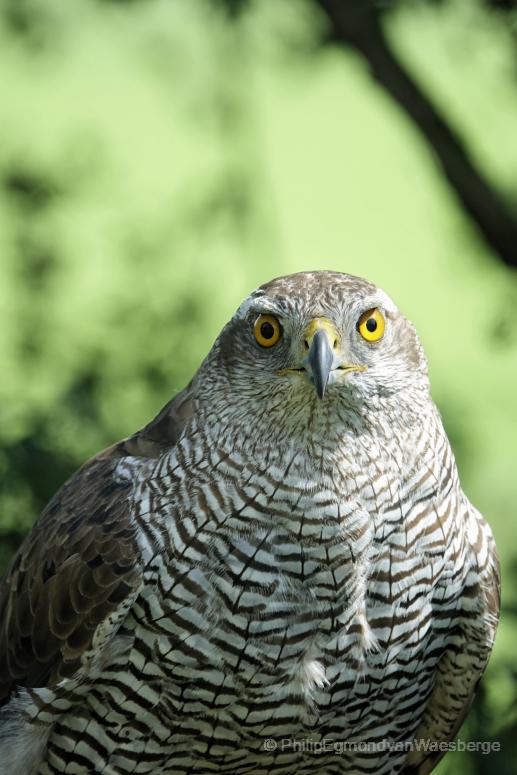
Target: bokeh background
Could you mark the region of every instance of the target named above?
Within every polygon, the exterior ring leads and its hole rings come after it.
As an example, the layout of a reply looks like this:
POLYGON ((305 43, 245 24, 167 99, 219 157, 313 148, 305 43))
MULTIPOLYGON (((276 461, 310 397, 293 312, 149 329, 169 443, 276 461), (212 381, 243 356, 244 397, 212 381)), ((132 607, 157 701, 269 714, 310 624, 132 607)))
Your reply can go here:
POLYGON ((52 493, 88 456, 144 425, 189 378, 225 321, 251 289, 274 276, 303 269, 335 269, 365 276, 385 288, 418 328, 429 357, 433 391, 455 451, 466 493, 493 525, 503 568, 503 615, 493 658, 475 707, 461 733, 462 740, 501 741, 502 751, 489 755, 452 753, 439 765, 441 774, 517 773, 517 546, 515 521, 517 498, 517 11, 509 0, 395 0, 374 5, 367 0, 26 0, 2 0, 0 14, 0 571, 52 493))

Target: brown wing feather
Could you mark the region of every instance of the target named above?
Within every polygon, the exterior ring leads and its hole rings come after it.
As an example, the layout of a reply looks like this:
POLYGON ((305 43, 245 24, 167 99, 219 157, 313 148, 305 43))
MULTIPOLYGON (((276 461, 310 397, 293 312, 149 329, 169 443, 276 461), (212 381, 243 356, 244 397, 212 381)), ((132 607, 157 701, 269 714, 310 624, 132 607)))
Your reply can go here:
POLYGON ((101 453, 83 466, 63 487, 49 503, 20 548, 0 586, 0 705, 6 702, 15 686, 49 686, 74 673, 80 665, 80 657, 91 645, 95 630, 140 584, 142 567, 129 500, 132 482, 115 476, 115 470, 121 459, 129 455, 143 459, 157 457, 176 442, 191 411, 188 388, 173 399, 148 426, 141 431, 101 453))

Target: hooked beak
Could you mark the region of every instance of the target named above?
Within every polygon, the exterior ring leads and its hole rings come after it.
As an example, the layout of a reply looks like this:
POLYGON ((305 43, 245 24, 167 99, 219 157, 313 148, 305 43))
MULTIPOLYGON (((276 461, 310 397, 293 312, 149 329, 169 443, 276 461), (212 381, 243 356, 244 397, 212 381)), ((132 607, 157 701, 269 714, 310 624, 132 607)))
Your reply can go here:
POLYGON ((304 373, 314 386, 319 399, 323 399, 328 384, 338 381, 348 373, 365 371, 367 367, 357 364, 351 364, 344 361, 341 346, 341 337, 335 326, 328 318, 321 317, 312 319, 304 333, 304 339, 306 351, 306 356, 301 360, 300 367, 284 369, 278 372, 278 376, 292 375, 304 373))
POLYGON ((318 398, 322 399, 328 382, 334 359, 334 354, 327 331, 321 327, 314 333, 307 358, 307 362, 310 367, 312 378, 318 398))
POLYGON ((300 359, 297 367, 285 368, 277 372, 278 377, 297 377, 303 375, 313 384, 319 399, 323 399, 328 384, 339 382, 348 374, 352 372, 363 372, 367 370, 366 366, 345 361, 341 347, 341 337, 334 324, 328 318, 321 317, 312 319, 304 332, 305 358, 300 352, 300 359))

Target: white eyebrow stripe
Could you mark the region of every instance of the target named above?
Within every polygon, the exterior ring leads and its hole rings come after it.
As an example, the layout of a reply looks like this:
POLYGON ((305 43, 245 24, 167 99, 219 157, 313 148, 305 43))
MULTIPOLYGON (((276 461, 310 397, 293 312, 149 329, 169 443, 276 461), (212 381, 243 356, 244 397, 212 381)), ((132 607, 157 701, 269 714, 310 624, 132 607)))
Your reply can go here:
POLYGON ((380 301, 380 303, 378 306, 384 307, 387 311, 394 312, 394 313, 398 312, 398 308, 390 297, 383 290, 379 289, 376 295, 376 299, 380 301))
POLYGON ((387 312, 398 313, 398 308, 387 294, 379 290, 374 296, 363 298, 357 301, 351 309, 356 314, 362 314, 366 311, 371 309, 380 308, 386 310, 387 312))
MULTIPOLYGON (((244 300, 235 313, 234 318, 239 319, 243 319, 251 312, 258 314, 273 314, 281 319, 289 316, 289 311, 277 304, 274 299, 270 299, 262 292, 257 290, 253 292, 244 300)), ((365 296, 354 301, 353 305, 349 306, 349 312, 360 314, 367 309, 378 307, 384 308, 387 312, 398 313, 398 308, 388 294, 381 289, 377 289, 371 296, 365 296)))
POLYGON ((285 317, 285 311, 280 310, 273 302, 267 299, 248 297, 240 306, 234 316, 239 319, 243 319, 251 312, 256 312, 257 315, 262 314, 274 314, 279 317, 285 317))

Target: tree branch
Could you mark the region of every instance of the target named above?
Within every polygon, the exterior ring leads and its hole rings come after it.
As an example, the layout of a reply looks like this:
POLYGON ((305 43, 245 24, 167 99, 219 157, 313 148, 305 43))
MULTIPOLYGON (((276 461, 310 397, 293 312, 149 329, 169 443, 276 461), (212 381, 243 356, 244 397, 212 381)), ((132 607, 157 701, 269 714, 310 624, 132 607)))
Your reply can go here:
POLYGON ((517 220, 502 197, 476 167, 459 135, 450 127, 429 98, 401 65, 385 37, 378 11, 366 0, 314 0, 324 12, 329 22, 332 40, 342 46, 352 46, 367 60, 374 78, 385 89, 417 127, 430 145, 450 185, 489 246, 507 266, 517 267, 517 220))

